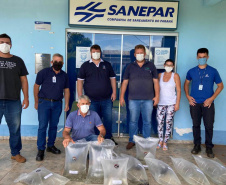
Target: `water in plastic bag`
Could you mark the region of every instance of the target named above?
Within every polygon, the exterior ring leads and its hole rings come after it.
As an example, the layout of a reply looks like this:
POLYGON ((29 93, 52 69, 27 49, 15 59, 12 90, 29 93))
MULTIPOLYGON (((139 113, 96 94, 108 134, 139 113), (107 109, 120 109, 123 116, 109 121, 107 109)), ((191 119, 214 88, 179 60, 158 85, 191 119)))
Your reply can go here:
POLYGON ((136 144, 136 157, 140 160, 144 160, 144 158, 149 152, 153 154, 155 156, 157 144, 158 144, 159 140, 158 138, 148 137, 149 138, 144 138, 134 135, 134 137, 133 138, 136 144))
POLYGON ((86 184, 103 184, 104 180, 104 175, 103 168, 101 164, 101 160, 104 159, 112 159, 113 151, 114 146, 115 148, 115 144, 112 140, 108 139, 107 139, 102 142, 103 143, 98 143, 97 141, 93 142, 90 143, 89 154, 89 167, 88 174, 86 178, 86 184))
POLYGON ((127 164, 129 159, 127 158, 118 158, 114 159, 102 159, 101 161, 102 167, 103 165, 104 177, 104 185, 128 185, 127 178, 127 164))
POLYGON ((125 158, 129 158, 127 167, 127 171, 128 183, 130 185, 149 185, 148 178, 144 167, 141 162, 134 157, 129 155, 123 154, 120 155, 120 156, 125 158))
POLYGON ((209 176, 214 183, 219 184, 226 184, 226 167, 219 163, 213 160, 205 158, 203 158, 200 156, 194 156, 193 154, 193 156, 195 160, 198 165, 198 166, 205 174, 209 176))
POLYGON ((28 174, 26 173, 21 174, 14 182, 16 183, 20 182, 27 185, 65 185, 66 183, 70 181, 70 180, 65 177, 62 176, 52 172, 43 167, 41 167, 37 169, 28 174))
POLYGON ((83 141, 79 141, 74 144, 73 143, 69 143, 65 150, 66 157, 65 158, 65 166, 63 175, 71 180, 76 181, 84 181, 86 177, 86 166, 88 150, 89 147, 88 142, 81 140, 83 141))
POLYGON ((177 176, 170 166, 162 161, 152 158, 150 158, 147 156, 144 158, 149 170, 154 178, 159 184, 166 185, 180 185, 181 183, 177 176))
POLYGON ((171 157, 172 161, 174 165, 174 166, 179 174, 183 177, 185 181, 192 185, 208 185, 210 184, 208 180, 204 174, 197 166, 190 162, 182 158, 175 158, 171 157))

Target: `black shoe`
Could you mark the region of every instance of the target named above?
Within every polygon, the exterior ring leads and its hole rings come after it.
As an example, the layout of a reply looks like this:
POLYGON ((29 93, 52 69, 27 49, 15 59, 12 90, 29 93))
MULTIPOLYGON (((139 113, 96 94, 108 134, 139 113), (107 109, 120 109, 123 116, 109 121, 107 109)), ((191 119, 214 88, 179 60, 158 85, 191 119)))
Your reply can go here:
POLYGON ((215 156, 213 152, 212 148, 206 148, 206 152, 208 157, 210 158, 214 158, 215 156))
POLYGON ((201 150, 201 146, 199 145, 195 145, 191 152, 193 154, 198 154, 201 150))
POLYGON ((36 157, 36 161, 42 161, 44 158, 44 150, 38 150, 37 156, 36 157))
POLYGON ((111 139, 115 144, 115 145, 119 145, 118 144, 113 138, 112 136, 111 139))
POLYGON ((49 152, 50 152, 54 154, 61 154, 61 151, 54 146, 50 146, 52 147, 47 147, 46 151, 49 152))

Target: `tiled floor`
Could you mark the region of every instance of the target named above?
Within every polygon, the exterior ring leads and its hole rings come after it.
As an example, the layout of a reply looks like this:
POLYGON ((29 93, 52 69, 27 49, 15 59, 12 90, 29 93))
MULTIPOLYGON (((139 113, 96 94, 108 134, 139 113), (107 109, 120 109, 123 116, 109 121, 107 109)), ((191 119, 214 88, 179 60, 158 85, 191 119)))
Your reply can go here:
MULTIPOLYGON (((27 162, 23 164, 18 163, 10 159, 11 156, 8 144, 8 140, 0 140, 0 185, 8 185, 15 184, 14 181, 21 173, 28 173, 32 171, 41 166, 42 166, 53 172, 60 174, 63 174, 65 156, 64 149, 62 145, 62 141, 60 138, 55 145, 62 150, 62 154, 56 155, 50 153, 46 153, 45 160, 42 162, 36 162, 35 157, 37 152, 36 145, 36 141, 32 140, 27 140, 23 141, 22 155, 27 158, 27 162)), ((165 162, 171 166, 175 170, 169 156, 179 157, 183 157, 185 159, 195 163, 195 162, 190 152, 193 146, 192 144, 188 144, 176 143, 170 142, 168 151, 164 151, 160 149, 156 151, 156 158, 161 160, 165 162)), ((225 165, 226 163, 226 146, 215 146, 214 150, 216 155, 215 160, 219 161, 225 165)), ((134 156, 136 156, 135 147, 131 150, 127 151, 125 148, 127 142, 119 140, 119 146, 113 150, 117 153, 123 153, 128 154, 134 156)), ((158 184, 153 178, 148 170, 147 171, 148 176, 150 184, 158 184)), ((76 184, 77 185, 83 185, 84 183, 73 182, 69 182, 68 185, 76 184)), ((178 173, 177 174, 183 185, 187 184, 178 173)), ((204 146, 202 149, 201 155, 206 158, 205 150, 204 146)), ((18 185, 21 183, 16 183, 18 185)))

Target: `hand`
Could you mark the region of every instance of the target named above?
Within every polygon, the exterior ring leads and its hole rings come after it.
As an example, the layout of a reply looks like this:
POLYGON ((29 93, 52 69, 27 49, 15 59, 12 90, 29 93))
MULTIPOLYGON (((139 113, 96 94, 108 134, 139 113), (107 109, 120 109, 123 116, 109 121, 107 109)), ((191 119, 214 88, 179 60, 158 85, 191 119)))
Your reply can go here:
POLYGON ((22 104, 22 108, 25 109, 29 106, 29 101, 27 97, 26 99, 24 99, 22 104))
POLYGON ((153 106, 157 106, 157 105, 159 102, 159 97, 155 97, 152 99, 154 102, 153 106))
POLYGON ((69 109, 69 105, 65 105, 65 107, 64 111, 67 112, 69 109))
POLYGON ((34 108, 37 110, 38 108, 38 102, 35 102, 34 108))
POLYGON ((196 102, 194 98, 188 95, 187 98, 189 102, 189 103, 191 106, 195 106, 196 102))
POLYGON ((123 107, 125 105, 125 101, 124 98, 120 98, 120 105, 123 107))
POLYGON ((97 138, 99 143, 102 143, 104 140, 104 138, 99 135, 98 134, 98 138, 97 138))
POLYGON ((205 108, 206 107, 210 108, 210 107, 213 101, 211 98, 209 98, 205 100, 203 104, 205 108))
POLYGON ((174 109, 174 111, 178 111, 179 109, 179 104, 175 104, 174 109))
POLYGON ((116 94, 114 93, 112 93, 111 98, 111 99, 113 103, 116 99, 116 94))
POLYGON ((68 146, 69 142, 72 142, 74 145, 75 143, 72 138, 67 138, 69 139, 64 139, 62 143, 65 148, 68 146))

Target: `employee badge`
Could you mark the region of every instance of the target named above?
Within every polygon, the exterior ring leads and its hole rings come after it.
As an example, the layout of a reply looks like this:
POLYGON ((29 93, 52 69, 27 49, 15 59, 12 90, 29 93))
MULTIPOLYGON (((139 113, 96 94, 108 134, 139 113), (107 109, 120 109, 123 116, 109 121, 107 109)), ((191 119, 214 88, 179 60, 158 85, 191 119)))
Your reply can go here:
POLYGON ((56 76, 52 77, 52 82, 55 83, 56 83, 56 77, 54 77, 56 76))
POLYGON ((201 83, 199 86, 199 90, 203 90, 203 85, 201 83))

